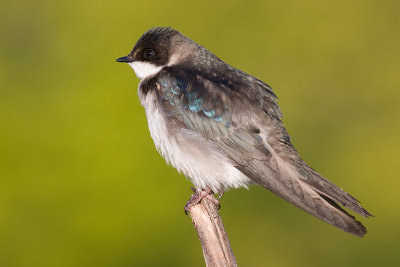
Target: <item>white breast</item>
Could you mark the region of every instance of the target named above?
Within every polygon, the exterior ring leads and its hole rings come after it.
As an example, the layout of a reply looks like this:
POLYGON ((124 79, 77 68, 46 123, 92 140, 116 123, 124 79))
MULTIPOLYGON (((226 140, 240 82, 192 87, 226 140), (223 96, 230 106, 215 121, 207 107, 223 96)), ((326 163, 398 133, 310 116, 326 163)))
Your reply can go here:
POLYGON ((209 187, 215 192, 221 192, 230 188, 247 187, 246 184, 250 184, 250 179, 237 170, 232 164, 215 146, 212 142, 205 139, 199 134, 186 129, 168 129, 166 122, 166 118, 159 106, 158 100, 153 92, 149 91, 145 97, 140 95, 142 104, 145 108, 148 121, 149 130, 157 149, 167 162, 173 166, 180 172, 184 173, 198 189, 204 189, 209 187))

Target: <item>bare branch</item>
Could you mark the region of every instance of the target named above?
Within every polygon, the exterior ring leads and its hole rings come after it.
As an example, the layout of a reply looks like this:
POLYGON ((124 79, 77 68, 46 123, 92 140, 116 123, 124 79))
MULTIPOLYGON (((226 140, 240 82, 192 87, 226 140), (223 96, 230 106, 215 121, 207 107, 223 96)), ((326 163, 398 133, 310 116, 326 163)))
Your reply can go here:
POLYGON ((199 204, 192 206, 189 210, 192 221, 197 232, 201 243, 205 260, 207 267, 220 267, 224 266, 231 267, 231 266, 236 267, 237 265, 234 255, 230 246, 228 238, 224 228, 222 220, 219 214, 218 209, 214 202, 204 197, 199 204))

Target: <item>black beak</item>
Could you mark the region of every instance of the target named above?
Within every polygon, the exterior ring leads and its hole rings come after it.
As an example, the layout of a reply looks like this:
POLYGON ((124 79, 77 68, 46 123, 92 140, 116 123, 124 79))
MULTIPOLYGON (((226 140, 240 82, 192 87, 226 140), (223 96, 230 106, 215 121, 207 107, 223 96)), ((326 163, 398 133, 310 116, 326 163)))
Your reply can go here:
POLYGON ((133 62, 133 60, 129 55, 127 56, 116 59, 118 60, 115 61, 125 63, 129 63, 133 62))

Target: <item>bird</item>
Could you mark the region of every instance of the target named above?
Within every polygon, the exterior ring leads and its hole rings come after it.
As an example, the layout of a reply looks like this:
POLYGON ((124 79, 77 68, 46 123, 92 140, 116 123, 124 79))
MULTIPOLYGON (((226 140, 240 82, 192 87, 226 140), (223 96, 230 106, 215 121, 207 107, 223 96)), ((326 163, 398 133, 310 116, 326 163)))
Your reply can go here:
POLYGON ((150 29, 140 37, 129 54, 115 61, 130 64, 140 81, 137 92, 141 103, 144 107, 150 133, 157 149, 167 162, 188 178, 194 186, 194 193, 185 208, 190 207, 211 194, 222 194, 229 189, 260 185, 280 197, 308 213, 344 231, 361 237, 367 232, 365 227, 350 214, 343 207, 365 217, 373 216, 361 206, 358 200, 322 176, 306 164, 301 158, 292 143, 289 135, 282 122, 282 114, 277 102, 277 97, 271 87, 259 79, 227 64, 207 49, 171 27, 156 27, 150 29))

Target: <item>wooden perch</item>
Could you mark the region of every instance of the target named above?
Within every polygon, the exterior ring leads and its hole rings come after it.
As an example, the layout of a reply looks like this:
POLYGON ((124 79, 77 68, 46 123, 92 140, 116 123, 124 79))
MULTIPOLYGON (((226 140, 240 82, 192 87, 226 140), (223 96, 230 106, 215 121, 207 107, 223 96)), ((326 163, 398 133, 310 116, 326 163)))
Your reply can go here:
POLYGON ((224 228, 222 220, 219 214, 218 209, 214 202, 204 197, 200 203, 189 208, 190 216, 197 232, 201 243, 206 264, 207 267, 226 267, 237 266, 237 264, 224 228))

